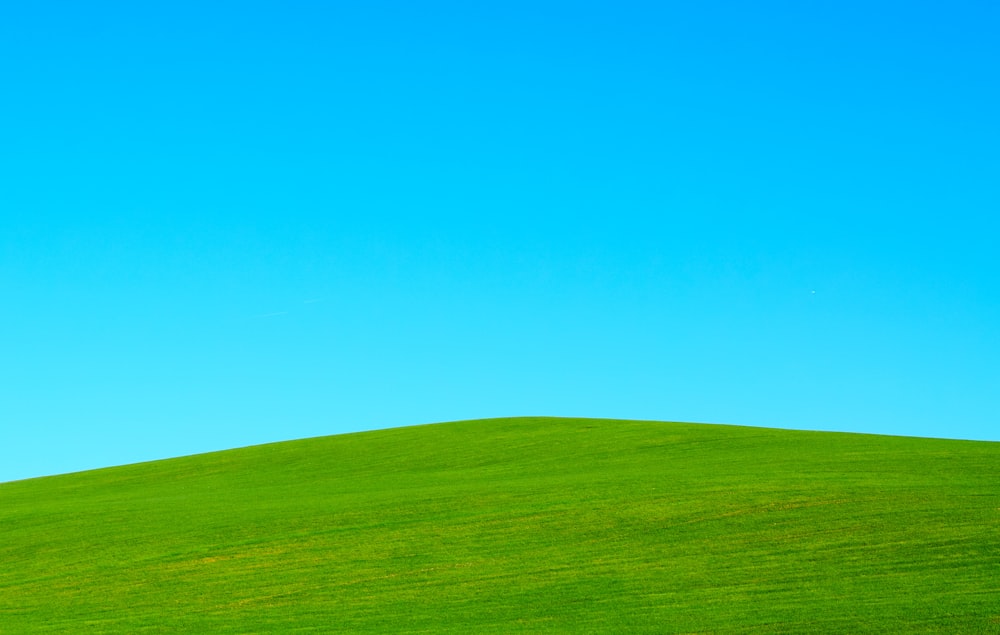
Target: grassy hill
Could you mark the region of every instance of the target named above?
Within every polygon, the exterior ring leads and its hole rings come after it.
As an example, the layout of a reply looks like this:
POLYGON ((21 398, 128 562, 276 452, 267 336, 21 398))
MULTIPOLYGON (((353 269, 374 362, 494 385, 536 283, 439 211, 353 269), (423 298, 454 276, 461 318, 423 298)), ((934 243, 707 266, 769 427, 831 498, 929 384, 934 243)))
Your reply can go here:
POLYGON ((347 632, 577 632, 1000 633, 1000 444, 656 422, 524 418, 460 422, 302 440, 0 485, 0 633, 347 632))

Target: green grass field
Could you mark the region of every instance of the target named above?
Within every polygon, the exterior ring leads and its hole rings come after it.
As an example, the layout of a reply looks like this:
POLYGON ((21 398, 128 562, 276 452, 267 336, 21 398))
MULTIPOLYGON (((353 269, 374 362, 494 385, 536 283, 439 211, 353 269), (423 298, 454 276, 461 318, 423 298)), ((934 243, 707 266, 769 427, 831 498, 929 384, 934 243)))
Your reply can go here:
POLYGON ((570 419, 523 418, 448 423, 295 441, 0 485, 0 633, 418 632, 881 633, 1000 633, 1000 444, 674 423, 570 419))

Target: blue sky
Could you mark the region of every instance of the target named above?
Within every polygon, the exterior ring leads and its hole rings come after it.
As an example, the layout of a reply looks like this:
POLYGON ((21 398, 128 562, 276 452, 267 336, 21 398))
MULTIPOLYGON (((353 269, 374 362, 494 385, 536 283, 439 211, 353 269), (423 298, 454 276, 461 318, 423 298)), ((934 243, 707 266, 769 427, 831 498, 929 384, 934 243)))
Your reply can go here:
POLYGON ((261 2, 79 3, 45 0, 0 7, 0 299, 0 481, 301 437, 467 418, 524 415, 615 417, 1000 440, 1000 117, 1000 8, 993 2, 503 2, 261 2))

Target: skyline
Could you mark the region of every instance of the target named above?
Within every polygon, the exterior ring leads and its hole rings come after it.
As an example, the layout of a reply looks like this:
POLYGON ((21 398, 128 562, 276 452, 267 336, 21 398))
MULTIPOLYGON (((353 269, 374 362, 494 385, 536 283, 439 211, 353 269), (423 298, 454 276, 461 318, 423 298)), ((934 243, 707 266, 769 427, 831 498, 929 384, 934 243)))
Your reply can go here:
POLYGON ((451 2, 374 2, 361 7, 276 3, 144 6, 102 0, 82 6, 48 0, 0 10, 0 67, 4 80, 0 194, 0 338, 0 482, 302 437, 462 419, 535 415, 683 421, 1000 441, 1000 258, 997 254, 1000 156, 999 8, 975 1, 941 7, 893 2, 706 4, 517 2, 482 8, 451 2))

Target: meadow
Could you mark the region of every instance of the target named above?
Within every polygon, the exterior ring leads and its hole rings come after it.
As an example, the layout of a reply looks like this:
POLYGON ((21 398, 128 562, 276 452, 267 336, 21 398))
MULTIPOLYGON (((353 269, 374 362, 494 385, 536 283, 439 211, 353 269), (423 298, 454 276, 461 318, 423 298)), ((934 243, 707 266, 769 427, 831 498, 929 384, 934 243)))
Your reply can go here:
POLYGON ((447 423, 307 439, 71 474, 0 484, 0 633, 271 633, 275 632, 482 633, 1000 633, 1000 443, 796 431, 716 425, 579 419, 517 418, 447 423))

